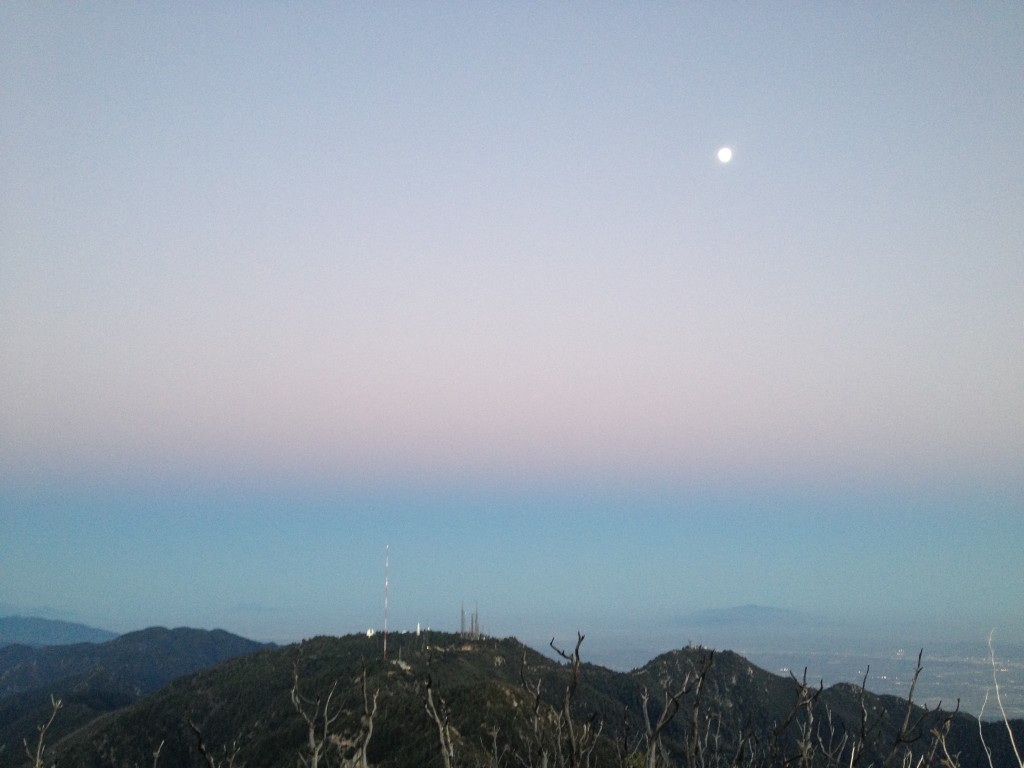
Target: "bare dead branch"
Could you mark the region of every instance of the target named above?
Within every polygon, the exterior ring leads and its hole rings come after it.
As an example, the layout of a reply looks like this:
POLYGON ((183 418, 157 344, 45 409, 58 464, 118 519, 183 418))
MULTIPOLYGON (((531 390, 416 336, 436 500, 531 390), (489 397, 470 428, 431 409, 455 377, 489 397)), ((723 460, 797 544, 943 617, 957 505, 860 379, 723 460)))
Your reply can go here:
POLYGON ((454 761, 454 747, 450 727, 450 713, 443 698, 438 697, 440 704, 435 703, 433 693, 433 683, 431 677, 428 673, 425 684, 424 701, 424 706, 427 713, 431 718, 437 728, 440 748, 444 768, 452 768, 454 761))
POLYGON ((807 670, 805 666, 802 679, 798 679, 791 672, 790 677, 797 686, 795 700, 786 717, 781 723, 776 724, 772 731, 770 741, 770 761, 773 765, 780 761, 781 750, 779 744, 779 740, 782 735, 792 724, 801 710, 810 712, 813 704, 823 690, 823 682, 819 681, 818 689, 811 689, 807 684, 807 670))
POLYGON ((23 740, 25 751, 27 756, 32 762, 33 768, 44 768, 45 744, 46 733, 52 725, 58 713, 63 706, 62 700, 54 697, 51 693, 51 711, 48 719, 45 723, 38 725, 38 737, 36 742, 34 755, 29 747, 27 740, 23 740))
POLYGON ((555 652, 569 663, 570 677, 562 697, 562 706, 556 722, 557 737, 556 742, 560 756, 570 768, 583 768, 589 765, 599 737, 603 729, 603 722, 594 717, 587 723, 578 727, 572 716, 572 704, 579 686, 581 663, 580 649, 585 635, 578 632, 574 649, 570 654, 556 646, 553 637, 549 645, 555 652), (566 748, 566 754, 561 753, 566 748))
POLYGON ((907 706, 902 723, 896 735, 890 752, 883 764, 883 768, 889 768, 894 765, 899 753, 900 746, 911 744, 921 738, 921 724, 929 713, 926 707, 922 710, 922 714, 911 724, 914 707, 913 697, 919 677, 923 669, 921 662, 923 654, 923 647, 919 652, 916 663, 913 677, 907 699, 907 706))
POLYGON ((994 629, 989 633, 988 642, 995 694, 998 707, 1009 736, 1010 743, 1019 766, 1024 768, 1024 762, 1018 749, 1010 723, 1002 701, 1001 692, 998 677, 993 642, 994 629))
POLYGON ((687 742, 687 757, 692 768, 696 768, 700 754, 699 723, 699 718, 703 688, 713 663, 714 651, 709 650, 704 655, 700 668, 696 670, 692 677, 688 674, 683 687, 684 693, 694 693, 694 698, 690 713, 690 729, 687 742))
POLYGON ((187 722, 197 739, 197 748, 206 765, 210 768, 219 768, 218 764, 209 752, 206 747, 205 741, 201 730, 190 717, 187 722))

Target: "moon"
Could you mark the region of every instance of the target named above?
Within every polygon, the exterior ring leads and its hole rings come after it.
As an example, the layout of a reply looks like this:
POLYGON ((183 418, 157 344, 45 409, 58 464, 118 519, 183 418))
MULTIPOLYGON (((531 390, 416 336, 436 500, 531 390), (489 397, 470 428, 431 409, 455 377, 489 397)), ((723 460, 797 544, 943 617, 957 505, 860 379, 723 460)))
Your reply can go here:
POLYGON ((730 147, 723 147, 718 150, 717 155, 718 160, 725 165, 731 161, 733 153, 730 147))

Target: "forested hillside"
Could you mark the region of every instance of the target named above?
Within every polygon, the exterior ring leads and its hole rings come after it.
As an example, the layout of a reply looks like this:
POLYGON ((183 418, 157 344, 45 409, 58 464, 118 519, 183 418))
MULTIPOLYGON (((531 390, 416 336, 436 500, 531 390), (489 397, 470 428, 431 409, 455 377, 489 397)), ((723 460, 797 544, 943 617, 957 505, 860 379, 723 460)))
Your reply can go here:
MULTIPOLYGON (((919 765, 987 765, 977 720, 967 715, 921 709, 895 697, 880 697, 848 684, 822 689, 810 681, 770 674, 733 653, 692 646, 668 653, 631 672, 616 672, 584 662, 585 642, 553 643, 553 659, 512 639, 467 639, 454 634, 391 635, 385 661, 380 637, 318 638, 296 645, 239 657, 202 672, 176 680, 157 693, 87 725, 49 745, 46 765, 125 768, 155 764, 162 767, 335 765, 401 768, 416 766, 620 766, 919 765)), ((1003 723, 987 723, 981 728, 996 765, 1016 765, 1003 723)), ((1024 722, 1013 723, 1019 741, 1024 741, 1024 722)))
POLYGON ((170 629, 155 627, 120 636, 101 644, 87 643, 39 648, 15 645, 0 648, 0 767, 21 765, 24 756, 23 739, 34 737, 38 725, 49 718, 52 697, 62 700, 62 707, 50 730, 50 738, 54 741, 106 713, 121 709, 160 689, 176 678, 214 666, 228 659, 259 650, 268 646, 219 630, 210 631, 186 628, 170 629))

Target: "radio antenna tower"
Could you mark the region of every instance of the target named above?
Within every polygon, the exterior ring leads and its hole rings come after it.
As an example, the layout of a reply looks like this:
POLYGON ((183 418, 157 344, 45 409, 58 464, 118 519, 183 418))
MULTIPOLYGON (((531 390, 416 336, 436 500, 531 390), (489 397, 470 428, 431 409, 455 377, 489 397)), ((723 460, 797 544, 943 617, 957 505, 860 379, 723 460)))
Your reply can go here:
POLYGON ((389 545, 386 545, 385 566, 384 604, 384 632, 383 655, 383 660, 387 660, 388 617, 388 602, 389 580, 389 545))

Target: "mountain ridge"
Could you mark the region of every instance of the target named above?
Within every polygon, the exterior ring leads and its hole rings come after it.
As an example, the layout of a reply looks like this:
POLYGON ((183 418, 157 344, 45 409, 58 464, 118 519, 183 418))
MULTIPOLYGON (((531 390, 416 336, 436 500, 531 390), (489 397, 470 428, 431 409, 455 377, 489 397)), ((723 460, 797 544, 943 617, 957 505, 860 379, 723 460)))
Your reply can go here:
POLYGON ((58 739, 106 714, 120 710, 159 690, 175 679, 214 666, 232 658, 271 647, 221 630, 152 627, 118 636, 104 643, 85 643, 34 648, 23 645, 0 646, 0 766, 18 766, 22 753, 22 739, 33 736, 49 714, 52 697, 61 699, 63 706, 53 725, 51 737, 58 739))
POLYGON ((79 623, 32 616, 10 615, 0 617, 0 647, 14 644, 37 647, 83 643, 102 643, 116 638, 119 634, 79 623))
MULTIPOLYGON (((596 765, 613 765, 617 744, 634 749, 644 741, 644 709, 656 722, 677 692, 681 713, 664 728, 662 748, 680 761, 693 744, 685 730, 694 712, 717 723, 722 748, 746 744, 768 752, 775 726, 788 721, 800 724, 803 696, 820 724, 828 716, 836 741, 868 732, 864 766, 880 758, 892 744, 900 745, 900 725, 909 705, 904 699, 876 695, 847 684, 823 688, 791 676, 772 675, 736 653, 691 646, 663 653, 630 672, 618 672, 585 662, 568 647, 555 660, 511 638, 467 638, 455 634, 432 632, 421 635, 394 633, 389 640, 389 659, 383 660, 380 636, 322 637, 238 657, 174 681, 152 695, 82 725, 53 745, 58 765, 127 767, 152 761, 153 752, 161 744, 160 768, 184 768, 201 762, 193 723, 211 750, 238 747, 237 759, 252 768, 293 763, 308 736, 294 700, 319 708, 324 698, 337 702, 336 734, 325 750, 358 743, 361 722, 373 721, 373 738, 367 748, 368 763, 385 768, 442 765, 437 725, 424 712, 428 691, 444 716, 457 764, 492 765, 489 744, 510 758, 538 746, 525 739, 530 723, 546 735, 545 750, 559 747, 546 729, 563 717, 567 690, 574 689, 569 710, 576 719, 576 733, 601 731, 591 744, 596 765), (380 709, 368 714, 370 698, 380 709), (544 714, 531 722, 531 712, 544 714)), ((984 759, 978 739, 979 724, 972 716, 911 708, 915 745, 935 728, 946 727, 967 766, 984 759)), ((1005 730, 1002 723, 981 724, 996 757, 1005 753, 1005 730)), ((788 755, 797 747, 793 730, 774 747, 788 755)), ((1024 721, 1012 724, 1019 738, 1024 737, 1024 721)))

